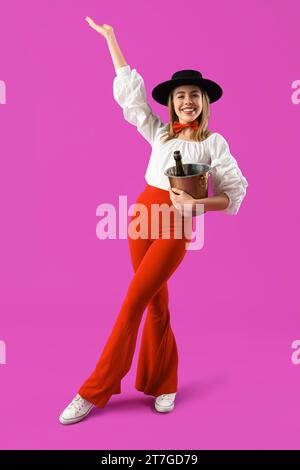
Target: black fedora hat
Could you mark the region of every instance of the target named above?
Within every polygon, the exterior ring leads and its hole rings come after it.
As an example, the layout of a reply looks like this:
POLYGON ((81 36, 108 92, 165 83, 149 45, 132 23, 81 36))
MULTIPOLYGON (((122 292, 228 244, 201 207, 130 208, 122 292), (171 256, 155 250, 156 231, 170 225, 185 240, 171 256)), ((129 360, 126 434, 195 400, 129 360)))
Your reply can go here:
POLYGON ((206 91, 209 97, 210 103, 214 102, 221 98, 223 91, 221 87, 215 82, 211 80, 203 78, 201 72, 194 70, 183 70, 175 72, 172 76, 172 79, 161 83, 156 86, 152 91, 152 96, 154 100, 163 105, 167 106, 169 93, 175 88, 182 85, 188 85, 193 84, 198 86, 206 91))

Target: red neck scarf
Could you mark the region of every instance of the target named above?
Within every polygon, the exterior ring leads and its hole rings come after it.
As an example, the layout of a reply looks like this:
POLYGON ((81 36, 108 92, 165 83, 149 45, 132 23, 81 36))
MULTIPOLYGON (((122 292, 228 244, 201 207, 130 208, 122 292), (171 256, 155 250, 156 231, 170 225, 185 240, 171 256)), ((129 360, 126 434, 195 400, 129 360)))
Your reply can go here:
POLYGON ((185 124, 180 123, 177 121, 176 120, 173 124, 173 130, 177 133, 181 132, 182 129, 187 127, 191 127, 194 130, 198 129, 199 125, 199 123, 197 119, 195 119, 195 120, 189 123, 185 124))

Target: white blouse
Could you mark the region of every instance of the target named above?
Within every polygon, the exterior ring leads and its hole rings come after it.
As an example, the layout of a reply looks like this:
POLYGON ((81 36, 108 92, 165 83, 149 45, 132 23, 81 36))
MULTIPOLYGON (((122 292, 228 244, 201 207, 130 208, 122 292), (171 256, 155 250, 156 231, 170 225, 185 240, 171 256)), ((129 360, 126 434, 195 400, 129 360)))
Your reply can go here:
POLYGON ((215 132, 202 142, 190 141, 174 138, 164 143, 159 141, 169 125, 162 122, 159 116, 155 115, 147 101, 146 92, 143 79, 136 69, 131 69, 129 65, 117 68, 113 83, 113 95, 118 104, 122 107, 125 120, 136 126, 139 133, 150 143, 152 150, 145 176, 146 182, 153 186, 167 190, 170 186, 168 177, 163 174, 165 170, 174 165, 173 151, 177 150, 181 151, 183 163, 203 163, 208 164, 212 167, 211 178, 213 196, 224 192, 229 198, 230 202, 227 208, 222 211, 231 215, 236 215, 245 196, 248 183, 238 166, 236 159, 232 156, 227 142, 221 134, 215 132))

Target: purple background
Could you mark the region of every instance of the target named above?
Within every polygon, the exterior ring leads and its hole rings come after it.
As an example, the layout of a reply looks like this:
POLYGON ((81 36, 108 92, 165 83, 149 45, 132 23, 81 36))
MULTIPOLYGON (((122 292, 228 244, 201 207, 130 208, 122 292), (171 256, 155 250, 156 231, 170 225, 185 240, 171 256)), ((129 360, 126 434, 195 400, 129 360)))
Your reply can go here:
POLYGON ((1 199, 1 339, 7 343, 7 365, 0 365, 1 397, 1 448, 6 449, 177 449, 299 448, 299 366, 291 364, 291 342, 300 337, 298 298, 299 260, 298 190, 300 105, 293 104, 291 83, 299 78, 299 4, 298 0, 242 2, 238 0, 209 2, 151 1, 105 2, 94 0, 0 0, 0 79, 7 83, 6 105, 0 105, 1 199), (179 350, 179 384, 175 412, 163 415, 153 410, 153 398, 133 389, 138 348, 131 369, 122 382, 122 395, 114 395, 103 410, 94 410, 86 421, 68 428, 58 422, 58 414, 68 404, 85 378, 92 372, 115 320, 133 274, 127 240, 99 240, 96 236, 96 207, 103 202, 118 204, 119 195, 128 195, 128 204, 133 203, 146 184, 144 177, 151 148, 135 128, 125 121, 121 109, 113 99, 112 84, 115 73, 105 39, 84 22, 87 14, 100 24, 112 24, 127 62, 143 76, 151 108, 167 122, 167 110, 152 100, 151 90, 158 82, 168 79, 176 69, 194 68, 223 85, 224 98, 211 107, 210 129, 224 135, 250 186, 237 217, 211 211, 205 217, 205 249, 187 252, 186 258, 169 282, 171 320, 179 350))

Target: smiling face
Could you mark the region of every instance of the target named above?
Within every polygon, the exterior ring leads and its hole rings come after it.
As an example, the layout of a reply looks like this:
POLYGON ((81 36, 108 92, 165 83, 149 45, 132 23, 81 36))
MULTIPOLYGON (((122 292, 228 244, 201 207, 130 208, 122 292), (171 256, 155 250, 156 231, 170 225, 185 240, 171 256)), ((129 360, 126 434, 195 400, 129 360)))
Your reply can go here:
POLYGON ((201 114, 202 110, 202 98, 201 91, 199 87, 195 85, 186 85, 177 87, 173 91, 173 103, 175 112, 178 118, 180 123, 188 123, 194 120, 201 114))

